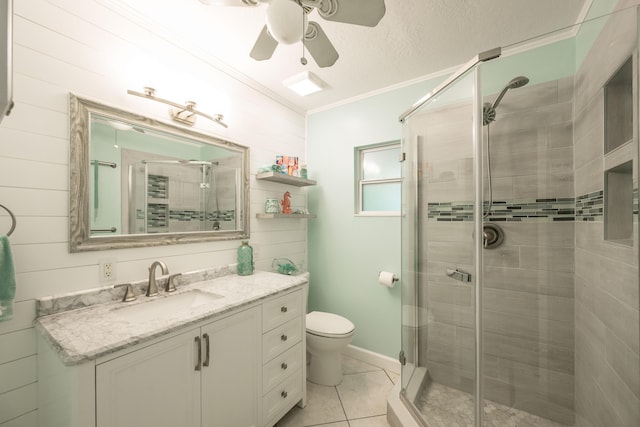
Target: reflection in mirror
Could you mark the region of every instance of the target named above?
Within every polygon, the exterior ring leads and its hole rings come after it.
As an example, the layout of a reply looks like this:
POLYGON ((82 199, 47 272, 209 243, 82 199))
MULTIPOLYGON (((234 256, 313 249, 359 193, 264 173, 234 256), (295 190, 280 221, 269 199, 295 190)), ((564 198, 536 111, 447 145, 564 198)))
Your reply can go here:
POLYGON ((239 239, 248 237, 248 216, 245 211, 248 207, 248 148, 236 144, 156 121, 109 107, 71 95, 71 223, 70 250, 75 251, 145 246, 209 240, 239 239))

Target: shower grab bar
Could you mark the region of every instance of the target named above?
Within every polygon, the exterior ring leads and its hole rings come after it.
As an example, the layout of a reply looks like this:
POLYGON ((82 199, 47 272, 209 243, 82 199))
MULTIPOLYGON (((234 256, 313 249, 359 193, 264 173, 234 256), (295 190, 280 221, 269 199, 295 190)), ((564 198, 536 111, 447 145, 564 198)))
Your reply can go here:
POLYGON ((415 103, 399 117, 399 122, 404 122, 407 118, 419 109, 432 98, 437 95, 457 80, 457 79, 479 63, 491 60, 500 57, 502 48, 498 47, 493 49, 480 53, 475 56, 469 61, 456 70, 452 75, 426 95, 415 103))
POLYGON ((112 162, 101 161, 97 160, 94 160, 90 162, 95 165, 96 164, 102 166, 108 166, 112 168, 116 168, 117 166, 117 164, 112 162))
POLYGON ((109 232, 114 233, 118 230, 117 229, 116 227, 110 227, 112 228, 104 229, 93 229, 89 230, 93 233, 94 232, 109 232))

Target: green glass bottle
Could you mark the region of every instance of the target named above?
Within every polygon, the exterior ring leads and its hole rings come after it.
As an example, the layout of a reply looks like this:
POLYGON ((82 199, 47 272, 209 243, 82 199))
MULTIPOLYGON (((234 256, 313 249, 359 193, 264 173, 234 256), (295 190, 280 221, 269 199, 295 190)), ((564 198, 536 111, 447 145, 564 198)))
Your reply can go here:
POLYGON ((254 269, 253 260, 253 248, 250 246, 248 241, 242 241, 241 247, 238 247, 237 254, 237 274, 241 276, 251 275, 254 269))

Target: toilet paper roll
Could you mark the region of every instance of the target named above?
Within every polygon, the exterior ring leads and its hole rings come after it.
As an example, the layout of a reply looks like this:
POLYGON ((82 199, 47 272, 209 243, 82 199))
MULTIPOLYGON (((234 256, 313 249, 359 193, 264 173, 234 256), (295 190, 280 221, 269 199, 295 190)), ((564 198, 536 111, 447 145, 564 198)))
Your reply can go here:
POLYGON ((393 288, 395 283, 397 280, 392 272, 380 271, 378 279, 379 283, 389 288, 393 288))

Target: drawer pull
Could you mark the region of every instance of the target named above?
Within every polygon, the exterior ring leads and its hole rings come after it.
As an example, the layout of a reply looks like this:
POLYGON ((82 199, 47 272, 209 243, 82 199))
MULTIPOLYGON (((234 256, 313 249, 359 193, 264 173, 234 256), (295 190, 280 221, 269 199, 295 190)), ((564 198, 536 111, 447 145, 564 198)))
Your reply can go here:
POLYGON ((288 366, 287 364, 283 362, 281 365, 281 369, 284 370, 285 370, 289 367, 288 366))
POLYGON ((198 357, 197 362, 195 367, 195 371, 199 371, 201 370, 202 358, 202 346, 200 336, 196 336, 195 338, 195 342, 197 345, 197 351, 198 357))
POLYGON ((288 394, 284 389, 281 393, 281 397, 286 399, 288 395, 288 394))
POLYGON ((281 308, 281 312, 284 313, 286 313, 288 310, 287 306, 282 306, 281 308))
POLYGON ((287 341, 288 338, 286 334, 282 334, 281 336, 281 340, 283 341, 287 341))
POLYGON ((210 340, 209 336, 206 332, 203 336, 203 340, 206 341, 206 346, 205 350, 206 354, 204 362, 203 362, 202 366, 207 367, 209 366, 210 356, 210 340))

